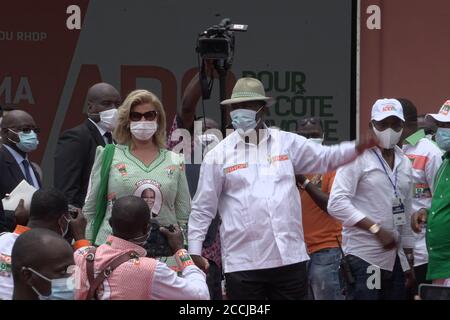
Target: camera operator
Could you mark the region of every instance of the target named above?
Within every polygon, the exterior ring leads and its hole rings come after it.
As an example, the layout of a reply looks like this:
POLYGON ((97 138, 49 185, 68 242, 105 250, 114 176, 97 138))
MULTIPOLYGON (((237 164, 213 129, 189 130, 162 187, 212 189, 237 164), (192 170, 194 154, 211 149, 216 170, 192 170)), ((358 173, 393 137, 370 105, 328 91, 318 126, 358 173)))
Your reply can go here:
MULTIPOLYGON (((183 95, 181 109, 176 115, 168 135, 168 149, 173 150, 178 144, 183 142, 180 140, 177 141, 173 134, 179 129, 184 129, 188 130, 191 136, 190 149, 184 150, 185 158, 192 160, 190 164, 186 164, 186 172, 191 198, 195 195, 197 186, 200 168, 200 164, 194 163, 194 146, 196 142, 203 143, 211 143, 214 137, 204 134, 208 129, 219 129, 219 125, 214 119, 204 117, 204 119, 196 117, 196 107, 202 94, 199 74, 196 74, 189 83, 183 95), (201 135, 195 137, 194 126, 194 121, 202 121, 202 128, 201 135)), ((207 261, 207 282, 212 300, 222 300, 222 291, 221 287, 222 273, 222 266, 220 246, 220 236, 219 232, 220 218, 218 214, 211 224, 208 230, 205 241, 203 244, 202 255, 207 261)), ((213 70, 213 60, 206 60, 206 71, 209 75, 213 70)))
POLYGON ((112 228, 112 234, 108 237, 107 242, 96 249, 92 247, 85 247, 75 252, 75 262, 80 268, 81 284, 76 293, 76 299, 123 300, 158 300, 209 299, 209 294, 205 279, 205 274, 195 266, 191 258, 183 246, 183 236, 178 226, 174 226, 174 233, 162 227, 161 232, 166 236, 179 267, 182 271, 183 277, 178 277, 176 273, 165 264, 154 259, 146 257, 147 252, 143 247, 150 233, 150 211, 148 205, 143 199, 133 196, 128 196, 117 199, 114 204, 109 222, 112 228), (104 271, 109 268, 108 277, 104 277, 104 271))

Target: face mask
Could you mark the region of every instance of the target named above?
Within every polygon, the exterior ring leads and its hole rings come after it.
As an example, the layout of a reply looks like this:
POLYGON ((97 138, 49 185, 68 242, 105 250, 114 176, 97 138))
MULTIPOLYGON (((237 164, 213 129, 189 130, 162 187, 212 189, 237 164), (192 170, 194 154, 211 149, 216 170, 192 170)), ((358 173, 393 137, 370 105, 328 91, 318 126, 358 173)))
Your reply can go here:
POLYGON ((438 128, 435 136, 436 142, 441 149, 446 151, 450 151, 450 128, 438 128))
POLYGON ((324 139, 322 138, 309 138, 308 140, 314 143, 322 145, 324 139))
POLYGON ((39 143, 37 136, 37 135, 33 130, 28 133, 20 132, 16 132, 10 129, 8 129, 12 132, 18 135, 19 139, 19 142, 16 142, 10 139, 9 140, 14 143, 15 143, 18 148, 22 151, 26 153, 36 150, 39 143))
POLYGON ((100 118, 100 122, 98 124, 100 127, 109 132, 111 132, 115 129, 117 121, 117 109, 113 108, 115 109, 110 109, 99 113, 100 118))
POLYGON ((397 132, 391 128, 389 128, 383 131, 378 131, 374 126, 373 128, 374 132, 377 137, 379 141, 379 146, 384 149, 392 149, 400 140, 400 138, 402 134, 403 129, 402 129, 398 132, 397 132))
POLYGON ((64 237, 67 235, 69 227, 70 221, 71 220, 67 219, 64 215, 63 217, 64 219, 67 223, 65 228, 64 228, 60 226, 61 232, 61 236, 64 237))
POLYGON ((238 109, 231 112, 230 111, 230 116, 232 120, 232 124, 235 129, 239 131, 244 133, 248 133, 250 130, 255 129, 259 121, 257 123, 256 118, 257 113, 263 108, 261 108, 257 111, 245 109, 238 109))
POLYGON ((34 286, 30 286, 33 290, 38 296, 40 300, 75 300, 74 287, 74 275, 64 278, 50 279, 31 268, 24 267, 24 269, 32 272, 39 277, 51 283, 51 292, 49 296, 42 295, 34 286))
POLYGON ((158 126, 156 120, 152 120, 154 121, 131 121, 130 126, 130 130, 132 134, 135 138, 139 140, 144 141, 151 139, 157 130, 158 126))
POLYGON ((150 237, 151 229, 149 229, 147 233, 141 236, 139 236, 135 238, 128 240, 128 241, 140 246, 144 246, 149 238, 150 237))

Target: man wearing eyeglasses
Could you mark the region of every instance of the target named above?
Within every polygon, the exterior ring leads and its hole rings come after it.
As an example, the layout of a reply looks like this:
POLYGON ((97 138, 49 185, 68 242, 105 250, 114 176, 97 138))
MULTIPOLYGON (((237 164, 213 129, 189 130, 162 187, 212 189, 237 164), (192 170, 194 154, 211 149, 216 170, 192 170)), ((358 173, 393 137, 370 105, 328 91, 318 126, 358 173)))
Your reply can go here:
MULTIPOLYGON (((24 179, 31 185, 37 189, 41 188, 41 181, 36 167, 28 160, 28 153, 37 149, 39 143, 37 135, 40 131, 31 115, 21 110, 11 110, 3 117, 1 125, 1 133, 3 144, 0 148, 0 199, 4 199, 5 195, 13 191, 16 186, 24 179)), ((11 231, 15 225, 15 218, 13 212, 4 212, 1 200, 0 202, 0 232, 11 231)))
POLYGON ((62 190, 72 207, 80 208, 84 205, 90 173, 93 165, 97 146, 102 146, 113 143, 112 134, 116 124, 117 110, 121 103, 121 99, 118 91, 112 85, 105 83, 98 83, 91 87, 87 92, 88 117, 82 124, 63 133, 59 139, 55 155, 54 180, 54 185, 57 189, 62 190))

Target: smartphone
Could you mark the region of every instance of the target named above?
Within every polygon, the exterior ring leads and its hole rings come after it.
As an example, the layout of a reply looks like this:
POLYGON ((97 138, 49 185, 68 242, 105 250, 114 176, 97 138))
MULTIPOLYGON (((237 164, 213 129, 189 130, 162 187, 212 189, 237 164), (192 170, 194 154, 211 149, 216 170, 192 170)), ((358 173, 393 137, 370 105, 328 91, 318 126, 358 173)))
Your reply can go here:
POLYGON ((419 295, 420 299, 425 300, 450 300, 450 287, 440 285, 428 284, 421 284, 419 287, 419 295))

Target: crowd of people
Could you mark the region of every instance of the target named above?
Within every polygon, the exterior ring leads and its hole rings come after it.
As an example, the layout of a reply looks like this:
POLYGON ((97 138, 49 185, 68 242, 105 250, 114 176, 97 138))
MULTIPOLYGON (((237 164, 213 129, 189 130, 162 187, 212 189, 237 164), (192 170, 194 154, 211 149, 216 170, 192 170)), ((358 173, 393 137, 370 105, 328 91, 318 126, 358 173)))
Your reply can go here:
POLYGON ((406 99, 379 99, 373 105, 368 135, 356 141, 329 146, 323 144, 325 133, 320 118, 298 119, 297 132, 287 132, 265 125, 264 116, 274 101, 265 94, 263 84, 257 79, 247 77, 237 80, 230 98, 220 103, 228 111, 234 130, 223 139, 214 120, 196 116, 196 107, 202 93, 198 75, 189 83, 182 100, 182 105, 168 131, 164 106, 155 94, 146 90, 134 90, 123 99, 114 87, 105 83, 94 84, 87 93, 87 119, 80 125, 61 133, 55 153, 53 188, 42 188, 43 173, 28 155, 39 147, 39 128, 30 114, 17 109, 4 112, 1 119, 0 176, 0 199, 6 198, 23 179, 36 189, 28 209, 21 200, 15 210, 6 210, 0 201, 0 299, 68 300, 233 299, 400 300, 417 298, 419 284, 432 283, 450 287, 450 203, 449 194, 450 100, 436 113, 420 117, 414 104, 406 99))

